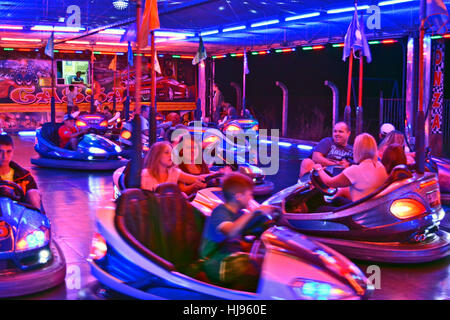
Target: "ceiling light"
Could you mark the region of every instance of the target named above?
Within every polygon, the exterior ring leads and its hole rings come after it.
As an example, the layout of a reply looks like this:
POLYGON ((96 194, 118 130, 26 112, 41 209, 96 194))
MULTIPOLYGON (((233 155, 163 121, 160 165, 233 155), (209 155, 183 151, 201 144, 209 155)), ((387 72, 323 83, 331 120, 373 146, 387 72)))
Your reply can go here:
POLYGON ((320 14, 320 12, 314 12, 314 13, 299 15, 288 17, 284 20, 286 21, 290 21, 302 19, 313 17, 319 16, 320 14))
POLYGON ((279 20, 277 19, 274 20, 264 21, 252 24, 251 25, 252 28, 263 26, 279 23, 279 20))

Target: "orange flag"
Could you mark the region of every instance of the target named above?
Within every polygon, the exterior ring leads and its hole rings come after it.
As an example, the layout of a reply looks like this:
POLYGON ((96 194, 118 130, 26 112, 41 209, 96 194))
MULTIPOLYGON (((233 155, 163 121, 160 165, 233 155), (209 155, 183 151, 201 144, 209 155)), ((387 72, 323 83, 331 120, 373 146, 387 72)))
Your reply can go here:
POLYGON ((159 17, 158 13, 157 0, 146 0, 145 7, 142 19, 141 28, 141 38, 140 40, 141 48, 145 48, 148 44, 148 36, 150 31, 161 28, 160 27, 159 17))
POLYGON ((108 69, 115 71, 116 71, 117 67, 117 55, 115 55, 108 67, 108 69))

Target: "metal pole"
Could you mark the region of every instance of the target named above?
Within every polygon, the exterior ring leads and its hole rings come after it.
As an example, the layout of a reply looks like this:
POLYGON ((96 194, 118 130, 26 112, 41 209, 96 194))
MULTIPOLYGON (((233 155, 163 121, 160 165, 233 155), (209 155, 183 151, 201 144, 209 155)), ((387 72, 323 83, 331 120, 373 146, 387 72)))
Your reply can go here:
POLYGON ((128 121, 129 119, 130 101, 129 89, 130 77, 130 67, 128 62, 127 69, 127 74, 128 72, 127 79, 127 95, 126 99, 124 103, 124 113, 125 121, 128 121))
POLYGON ((56 122, 56 114, 55 99, 54 94, 55 88, 54 63, 54 55, 53 53, 52 62, 51 73, 52 81, 51 106, 51 122, 54 123, 56 122))
POLYGON ((151 71, 151 100, 150 119, 151 117, 150 126, 150 142, 152 146, 156 141, 156 114, 157 110, 156 101, 156 74, 155 65, 156 59, 155 36, 155 32, 151 30, 151 66, 152 64, 151 71))
MULTIPOLYGON (((245 115, 246 101, 246 69, 245 62, 247 58, 246 55, 246 50, 244 50, 243 67, 243 81, 242 100, 242 113, 243 117, 245 115)), ((238 110, 238 112, 241 112, 241 110, 238 110)))
POLYGON ((141 29, 140 31, 141 23, 141 14, 142 16, 141 0, 137 0, 136 3, 137 10, 136 17, 136 45, 137 49, 135 81, 135 100, 134 117, 132 123, 133 127, 132 140, 132 156, 130 162, 130 173, 129 188, 140 188, 141 184, 142 156, 141 117, 140 118, 141 111, 140 100, 142 67, 140 41, 141 29))
POLYGON ((415 157, 417 173, 424 173, 425 167, 425 132, 424 128, 425 122, 425 118, 423 105, 424 87, 424 46, 423 44, 425 32, 425 27, 424 25, 426 17, 426 0, 421 0, 420 13, 421 22, 420 26, 419 49, 419 90, 418 94, 419 96, 417 118, 416 153, 415 157))
POLYGON ((363 71, 364 57, 361 52, 361 55, 359 65, 360 65, 359 72, 359 96, 358 105, 356 109, 356 135, 358 135, 362 133, 363 127, 363 115, 362 102, 363 82, 363 71))
POLYGON ((352 72, 353 66, 353 48, 350 52, 349 63, 348 81, 347 88, 347 97, 346 106, 344 112, 344 123, 345 121, 350 128, 351 126, 351 108, 350 104, 351 94, 352 72))
POLYGON ((276 85, 280 87, 281 88, 283 93, 282 122, 282 135, 283 137, 287 137, 288 114, 288 90, 287 88, 282 82, 276 81, 276 85))
POLYGON ((327 80, 323 83, 327 86, 332 90, 333 97, 332 126, 334 127, 337 122, 338 122, 339 116, 339 91, 335 84, 332 82, 327 80))

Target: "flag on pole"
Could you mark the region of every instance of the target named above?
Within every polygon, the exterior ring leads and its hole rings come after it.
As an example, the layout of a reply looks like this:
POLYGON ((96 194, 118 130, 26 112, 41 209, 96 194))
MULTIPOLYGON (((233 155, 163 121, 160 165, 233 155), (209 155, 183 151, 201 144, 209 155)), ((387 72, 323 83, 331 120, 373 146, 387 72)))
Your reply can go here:
POLYGON ((121 37, 120 42, 126 42, 124 41, 132 42, 136 42, 136 23, 131 23, 133 24, 130 24, 126 31, 121 37))
POLYGON ((145 7, 142 19, 141 28, 141 37, 140 42, 141 48, 145 48, 148 44, 148 38, 150 31, 160 28, 160 25, 158 13, 157 0, 146 0, 145 7))
POLYGON ((446 24, 448 21, 449 16, 448 11, 446 6, 442 0, 427 0, 427 17, 426 19, 430 25, 431 29, 434 33, 446 33, 447 31, 446 24))
POLYGON ((367 40, 363 29, 358 19, 357 6, 355 3, 355 8, 354 15, 346 33, 344 41, 343 60, 344 62, 350 54, 353 48, 353 52, 361 51, 361 55, 367 57, 367 62, 371 63, 371 54, 367 40))
POLYGON ((110 63, 108 67, 108 69, 115 71, 116 71, 117 67, 117 56, 116 54, 110 63))
POLYGON ((161 69, 158 58, 158 55, 155 49, 155 65, 154 67, 156 72, 160 74, 162 74, 161 69))
POLYGON ((132 42, 128 41, 128 49, 127 56, 128 64, 131 66, 133 66, 133 53, 131 45, 131 43, 132 42))
POLYGON ((45 48, 45 54, 53 59, 54 57, 54 36, 53 31, 49 39, 45 48))
POLYGON ((202 38, 200 35, 199 40, 199 47, 197 52, 192 62, 193 65, 196 65, 207 58, 207 55, 205 47, 204 47, 202 38))
POLYGON ((248 63, 246 51, 244 48, 244 72, 245 74, 249 74, 250 72, 248 67, 248 63))

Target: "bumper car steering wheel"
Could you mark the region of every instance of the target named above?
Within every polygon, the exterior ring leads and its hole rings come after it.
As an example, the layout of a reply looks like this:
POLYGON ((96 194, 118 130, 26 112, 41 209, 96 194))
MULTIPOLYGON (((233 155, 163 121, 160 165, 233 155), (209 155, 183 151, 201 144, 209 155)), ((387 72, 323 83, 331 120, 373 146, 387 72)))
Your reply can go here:
MULTIPOLYGON (((337 193, 338 189, 336 188, 331 188, 325 185, 322 180, 321 180, 317 170, 313 169, 310 176, 312 185, 320 192, 324 195, 329 196, 333 196, 337 193)), ((325 173, 326 173, 331 176, 330 172, 325 169, 324 168, 325 173)))
POLYGON ((18 185, 15 183, 11 181, 1 180, 0 183, 0 196, 4 196, 9 198, 13 200, 14 201, 21 201, 25 196, 23 189, 18 185))
POLYGON ((243 232, 243 236, 254 236, 259 237, 263 232, 276 224, 280 218, 282 214, 282 210, 280 208, 272 206, 261 206, 257 209, 256 209, 254 217, 248 222, 243 232))

